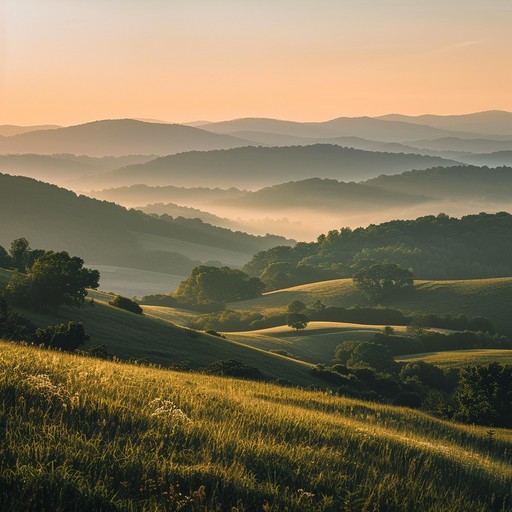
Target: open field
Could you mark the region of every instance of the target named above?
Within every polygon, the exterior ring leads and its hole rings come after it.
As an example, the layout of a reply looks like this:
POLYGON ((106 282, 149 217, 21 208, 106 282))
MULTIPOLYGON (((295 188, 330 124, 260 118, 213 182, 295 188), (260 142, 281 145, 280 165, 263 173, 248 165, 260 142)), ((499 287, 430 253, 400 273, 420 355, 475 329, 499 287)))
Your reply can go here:
POLYGON ((502 364, 512 364, 512 350, 482 349, 476 349, 474 350, 465 350, 441 352, 435 352, 401 356, 396 358, 397 361, 412 362, 421 360, 435 365, 441 367, 462 367, 470 365, 483 365, 495 362, 502 364))
MULTIPOLYGON (((285 326, 251 331, 237 332, 225 332, 226 338, 265 350, 273 350, 278 349, 286 351, 298 359, 313 363, 330 363, 334 357, 336 346, 344 341, 353 340, 369 340, 385 326, 330 322, 310 322, 305 330, 297 331, 285 326)), ((399 326, 393 326, 397 332, 405 332, 405 327, 399 326)))
MULTIPOLYGON (((495 278, 489 279, 440 281, 415 281, 415 288, 391 299, 382 302, 383 306, 398 308, 406 312, 432 314, 464 314, 468 316, 482 316, 493 322, 497 329, 512 335, 512 278, 495 278)), ((228 304, 227 309, 257 311, 264 314, 283 312, 287 304, 294 300, 302 301, 307 305, 319 300, 328 306, 350 307, 354 305, 363 306, 370 305, 369 301, 357 291, 350 278, 303 285, 267 293, 260 298, 228 304)))
POLYGON ((74 510, 182 510, 186 511, 257 510, 329 511, 350 510, 398 510, 406 512, 449 510, 454 512, 510 510, 512 431, 497 428, 491 442, 487 435, 487 428, 452 424, 409 409, 367 403, 323 393, 195 374, 186 374, 103 361, 7 343, 0 343, 0 395, 4 412, 0 442, 3 463, 0 472, 0 509, 7 511, 61 510, 72 501, 74 510))

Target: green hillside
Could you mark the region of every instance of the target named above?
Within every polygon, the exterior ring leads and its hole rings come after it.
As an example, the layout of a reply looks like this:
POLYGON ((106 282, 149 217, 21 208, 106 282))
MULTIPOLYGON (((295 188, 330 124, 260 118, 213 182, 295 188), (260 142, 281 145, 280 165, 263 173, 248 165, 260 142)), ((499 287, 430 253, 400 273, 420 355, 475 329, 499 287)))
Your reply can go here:
POLYGON ((91 338, 85 349, 92 345, 105 344, 109 352, 123 359, 135 358, 144 359, 166 366, 185 361, 192 361, 195 366, 203 366, 218 360, 234 359, 259 369, 270 379, 284 378, 298 385, 324 384, 309 373, 310 365, 295 361, 232 341, 183 328, 153 316, 139 316, 108 305, 111 295, 94 291, 89 294, 94 300, 94 306, 87 303, 80 309, 63 307, 57 315, 50 315, 20 310, 28 319, 38 326, 60 323, 64 323, 70 320, 81 321, 91 338))
MULTIPOLYGON (((428 281, 416 280, 414 289, 395 297, 383 301, 381 305, 397 308, 407 312, 432 314, 464 314, 468 316, 481 316, 490 320, 498 330, 512 334, 512 317, 510 313, 512 305, 512 278, 497 278, 493 279, 438 281, 428 281)), ((258 298, 229 304, 228 309, 248 311, 256 311, 266 314, 283 312, 288 304, 296 299, 308 305, 320 299, 325 305, 348 307, 355 305, 366 306, 370 305, 367 299, 359 293, 350 279, 335 280, 303 285, 267 293, 258 298)))
POLYGON ((485 350, 479 349, 473 350, 464 350, 440 352, 435 352, 420 354, 416 354, 409 356, 406 355, 395 358, 399 361, 407 362, 422 361, 444 368, 451 367, 463 367, 469 365, 484 365, 495 362, 503 364, 512 364, 512 350, 505 350, 489 349, 485 350))
POLYGON ((72 503, 73 510, 148 511, 280 510, 332 512, 343 510, 397 510, 408 512, 448 510, 455 512, 508 510, 510 504, 512 431, 494 428, 491 443, 485 427, 463 426, 439 420, 420 412, 337 397, 330 394, 202 375, 186 374, 108 362, 7 343, 0 343, 1 358, 0 395, 4 412, 0 442, 3 463, 0 469, 0 509, 7 511, 63 510, 72 503))

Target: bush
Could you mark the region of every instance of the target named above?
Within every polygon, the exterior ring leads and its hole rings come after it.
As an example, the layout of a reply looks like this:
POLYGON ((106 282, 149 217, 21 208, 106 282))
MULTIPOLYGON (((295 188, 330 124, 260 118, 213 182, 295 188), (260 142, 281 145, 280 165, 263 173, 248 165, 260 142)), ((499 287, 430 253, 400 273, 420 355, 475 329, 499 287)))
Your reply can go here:
POLYGON ((36 329, 35 336, 35 341, 48 347, 71 351, 75 350, 89 340, 89 335, 85 332, 83 324, 80 322, 71 321, 66 324, 60 324, 36 329))
POLYGON ((0 297, 0 338, 13 341, 31 341, 35 330, 35 327, 21 315, 12 310, 4 299, 0 297))
POLYGON ((210 364, 204 369, 205 373, 216 375, 251 379, 255 380, 259 380, 263 377, 259 369, 238 361, 230 359, 228 360, 222 360, 216 361, 210 364))
POLYGON ((218 337, 223 338, 225 339, 226 337, 217 331, 212 329, 208 329, 210 330, 206 330, 205 333, 210 335, 218 337))
POLYGON ((124 297, 118 294, 115 298, 109 301, 109 304, 115 307, 137 314, 142 315, 143 311, 141 307, 134 301, 128 298, 124 297))

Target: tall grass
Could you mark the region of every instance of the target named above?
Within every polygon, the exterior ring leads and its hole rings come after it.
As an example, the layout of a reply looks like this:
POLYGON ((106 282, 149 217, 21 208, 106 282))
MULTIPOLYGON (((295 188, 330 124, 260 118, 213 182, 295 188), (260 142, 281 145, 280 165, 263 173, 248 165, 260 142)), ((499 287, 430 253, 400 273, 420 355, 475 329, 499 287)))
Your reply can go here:
POLYGON ((512 464, 512 432, 501 429, 488 436, 484 428, 455 425, 409 410, 340 398, 324 393, 195 374, 186 374, 97 360, 0 342, 0 462, 0 509, 5 510, 115 510, 360 511, 505 511, 511 509, 512 464))

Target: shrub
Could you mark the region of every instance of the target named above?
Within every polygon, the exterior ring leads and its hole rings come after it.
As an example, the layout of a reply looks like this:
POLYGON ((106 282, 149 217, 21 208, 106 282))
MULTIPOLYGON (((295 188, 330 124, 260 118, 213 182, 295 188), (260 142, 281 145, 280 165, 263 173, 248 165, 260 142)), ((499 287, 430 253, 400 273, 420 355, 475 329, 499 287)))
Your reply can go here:
POLYGON ((230 359, 228 360, 219 360, 210 364, 204 369, 205 373, 216 375, 244 378, 258 380, 263 377, 259 369, 238 361, 230 359))
POLYGON ((113 306, 133 313, 142 315, 143 311, 141 307, 134 301, 128 298, 124 297, 118 294, 115 298, 109 301, 109 304, 113 306))
POLYGON ((413 392, 407 392, 405 391, 398 394, 394 400, 393 405, 408 407, 413 408, 417 408, 421 407, 422 401, 420 394, 413 392))
POLYGON ((36 329, 35 336, 36 342, 43 344, 48 347, 71 351, 75 350, 89 340, 89 335, 85 332, 83 324, 80 322, 71 321, 66 324, 60 324, 36 329))

